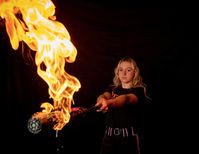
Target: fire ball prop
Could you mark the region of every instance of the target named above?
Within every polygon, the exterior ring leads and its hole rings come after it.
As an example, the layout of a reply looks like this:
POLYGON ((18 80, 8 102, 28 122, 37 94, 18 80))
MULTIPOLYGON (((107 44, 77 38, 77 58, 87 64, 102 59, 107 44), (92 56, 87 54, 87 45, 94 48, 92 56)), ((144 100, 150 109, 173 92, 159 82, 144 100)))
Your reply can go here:
MULTIPOLYGON (((37 112, 39 113, 36 113, 28 120, 27 127, 30 132, 34 134, 37 134, 42 131, 42 127, 44 126, 53 127, 57 122, 56 123, 56 118, 55 116, 57 115, 53 115, 53 111, 51 114, 48 114, 40 116, 41 113, 37 112)), ((78 116, 84 116, 89 113, 94 112, 98 109, 99 109, 99 106, 93 106, 89 108, 80 107, 76 107, 71 110, 74 110, 70 113, 71 115, 70 121, 74 119, 78 116)))
POLYGON ((48 0, 0 0, 0 19, 4 21, 6 30, 9 37, 12 48, 16 51, 19 47, 19 43, 22 42, 26 43, 31 50, 36 52, 35 57, 35 62, 37 66, 37 72, 40 77, 47 83, 49 88, 48 91, 50 96, 49 97, 53 99, 53 103, 45 102, 40 107, 44 109, 40 112, 36 112, 30 120, 29 119, 28 126, 29 130, 34 133, 38 133, 40 131, 43 124, 53 124, 53 129, 57 131, 61 130, 70 120, 71 105, 74 104, 73 96, 75 92, 77 92, 81 86, 79 80, 75 77, 68 74, 65 70, 65 62, 72 63, 76 60, 77 51, 71 40, 70 36, 67 30, 64 25, 56 20, 55 11, 55 6, 52 1, 48 0))

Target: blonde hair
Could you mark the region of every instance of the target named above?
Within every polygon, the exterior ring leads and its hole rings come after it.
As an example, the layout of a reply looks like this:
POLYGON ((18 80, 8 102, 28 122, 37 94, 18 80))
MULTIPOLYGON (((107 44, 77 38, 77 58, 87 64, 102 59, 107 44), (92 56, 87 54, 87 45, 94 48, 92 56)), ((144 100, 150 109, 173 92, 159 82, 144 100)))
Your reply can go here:
POLYGON ((121 82, 118 76, 119 69, 122 62, 128 62, 132 64, 132 68, 134 68, 135 74, 133 78, 132 79, 132 87, 142 87, 144 88, 144 92, 146 97, 150 98, 148 95, 147 97, 146 90, 147 85, 143 82, 143 79, 140 73, 140 70, 137 64, 134 59, 133 59, 130 57, 125 57, 120 60, 119 61, 117 65, 114 70, 114 73, 115 75, 113 79, 113 86, 117 87, 120 86, 121 86, 121 82))

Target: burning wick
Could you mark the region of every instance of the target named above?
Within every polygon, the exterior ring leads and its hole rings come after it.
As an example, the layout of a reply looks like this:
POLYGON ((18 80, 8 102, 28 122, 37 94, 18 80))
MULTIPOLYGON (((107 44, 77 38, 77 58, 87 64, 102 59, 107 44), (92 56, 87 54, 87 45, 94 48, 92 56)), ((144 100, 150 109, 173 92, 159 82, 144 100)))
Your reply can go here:
MULTIPOLYGON (((41 112, 37 112, 28 120, 27 127, 30 132, 34 134, 38 134, 42 129, 43 126, 52 126, 56 125, 58 117, 57 119, 57 114, 53 114, 53 112, 49 113, 51 114, 46 114, 41 112)), ((72 120, 78 116, 84 116, 89 113, 97 111, 100 107, 98 106, 93 106, 89 108, 79 107, 72 108, 71 115, 71 120, 72 120)))
POLYGON ((56 118, 56 114, 52 114, 54 113, 52 112, 49 114, 44 113, 40 112, 35 112, 37 113, 33 114, 33 116, 28 120, 27 127, 30 132, 34 134, 38 134, 42 129, 43 126, 47 126, 50 127, 50 126, 52 127, 58 123, 58 118, 56 118))

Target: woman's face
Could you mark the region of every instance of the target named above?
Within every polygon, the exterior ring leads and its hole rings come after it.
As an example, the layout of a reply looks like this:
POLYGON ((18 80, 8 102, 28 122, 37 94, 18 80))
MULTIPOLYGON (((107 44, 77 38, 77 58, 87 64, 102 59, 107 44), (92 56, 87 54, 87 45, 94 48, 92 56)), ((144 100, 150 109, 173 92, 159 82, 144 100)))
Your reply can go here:
POLYGON ((132 63, 125 61, 123 63, 122 61, 118 69, 118 76, 120 80, 122 85, 131 84, 132 82, 132 80, 135 74, 135 69, 133 65, 132 64, 132 63))

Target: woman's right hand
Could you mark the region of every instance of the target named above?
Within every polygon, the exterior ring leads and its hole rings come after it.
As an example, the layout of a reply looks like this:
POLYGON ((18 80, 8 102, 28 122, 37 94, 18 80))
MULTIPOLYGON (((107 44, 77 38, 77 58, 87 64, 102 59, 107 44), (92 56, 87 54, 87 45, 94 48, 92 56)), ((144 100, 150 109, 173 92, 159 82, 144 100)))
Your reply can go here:
POLYGON ((99 110, 98 108, 97 112, 107 112, 108 108, 108 100, 102 97, 103 98, 98 99, 96 105, 94 106, 99 106, 99 110))

